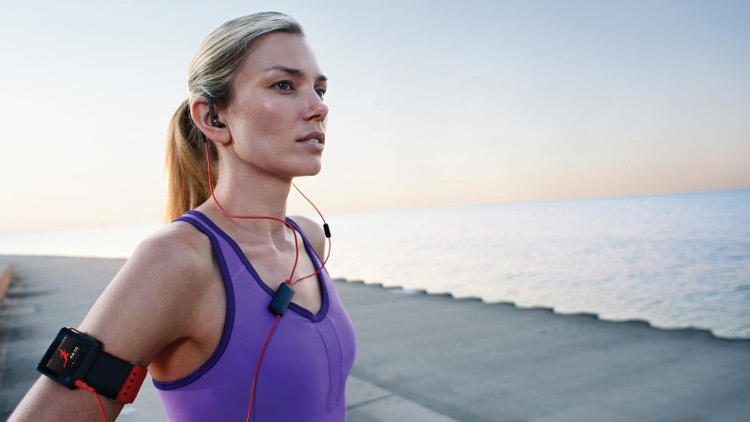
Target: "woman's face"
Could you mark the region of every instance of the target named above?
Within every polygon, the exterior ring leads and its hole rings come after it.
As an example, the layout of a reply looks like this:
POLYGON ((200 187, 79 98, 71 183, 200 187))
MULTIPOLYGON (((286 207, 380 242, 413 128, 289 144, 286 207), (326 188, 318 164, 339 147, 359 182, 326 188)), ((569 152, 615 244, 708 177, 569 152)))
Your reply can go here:
POLYGON ((328 109, 322 98, 327 88, 326 78, 322 74, 312 52, 302 36, 277 31, 261 38, 246 58, 233 80, 234 97, 226 109, 224 119, 232 138, 229 146, 241 162, 255 169, 285 178, 314 175, 320 171, 322 152, 324 148, 328 109))

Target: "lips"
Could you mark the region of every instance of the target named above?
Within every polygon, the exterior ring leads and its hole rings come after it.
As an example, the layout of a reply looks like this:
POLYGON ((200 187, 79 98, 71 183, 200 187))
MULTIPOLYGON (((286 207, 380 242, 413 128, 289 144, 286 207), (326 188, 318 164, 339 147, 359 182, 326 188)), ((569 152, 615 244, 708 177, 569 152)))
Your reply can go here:
POLYGON ((316 144, 325 144, 325 134, 322 132, 316 131, 308 134, 297 140, 297 142, 300 142, 316 144))

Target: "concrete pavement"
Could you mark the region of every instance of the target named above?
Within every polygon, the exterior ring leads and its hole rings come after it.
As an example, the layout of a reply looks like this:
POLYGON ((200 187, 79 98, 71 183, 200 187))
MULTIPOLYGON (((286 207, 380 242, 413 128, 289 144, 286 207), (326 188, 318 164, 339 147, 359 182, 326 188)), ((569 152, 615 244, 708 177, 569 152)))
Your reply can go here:
MULTIPOLYGON (((337 289, 354 323, 358 340, 358 355, 347 386, 348 421, 353 422, 406 421, 746 421, 750 411, 750 341, 719 340, 703 330, 657 330, 642 322, 608 323, 590 315, 561 316, 544 309, 519 309, 509 304, 492 304, 352 282, 336 281, 337 289)), ((11 284, 0 306, 0 418, 7 417, 37 377, 35 366, 54 335, 62 325, 77 326, 100 293, 125 261, 117 259, 0 256, 0 273, 10 263, 12 270, 11 284)), ((125 408, 118 421, 166 421, 154 388, 148 380, 135 403, 125 408)))

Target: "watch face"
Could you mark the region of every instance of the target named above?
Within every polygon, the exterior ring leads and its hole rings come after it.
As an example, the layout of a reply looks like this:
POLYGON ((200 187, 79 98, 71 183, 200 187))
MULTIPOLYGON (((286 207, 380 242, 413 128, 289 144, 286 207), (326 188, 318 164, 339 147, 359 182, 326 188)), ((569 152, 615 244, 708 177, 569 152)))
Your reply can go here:
POLYGON ((62 377, 66 377, 73 373, 77 366, 76 364, 79 357, 86 353, 86 344, 70 335, 65 335, 62 341, 52 355, 46 365, 46 368, 57 376, 62 377))
POLYGON ((85 374, 97 356, 101 348, 101 344, 95 339, 71 328, 62 328, 38 365, 37 370, 68 388, 74 388, 75 381, 85 374))

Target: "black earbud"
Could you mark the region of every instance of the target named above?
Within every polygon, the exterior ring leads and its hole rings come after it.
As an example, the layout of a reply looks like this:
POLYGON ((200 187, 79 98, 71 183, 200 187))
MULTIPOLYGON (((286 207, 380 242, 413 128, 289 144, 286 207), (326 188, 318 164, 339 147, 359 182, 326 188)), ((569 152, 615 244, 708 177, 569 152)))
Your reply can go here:
POLYGON ((212 125, 212 126, 222 128, 226 126, 223 123, 219 122, 217 116, 214 114, 213 103, 211 96, 206 93, 202 93, 201 95, 205 97, 207 99, 209 110, 210 121, 212 125))

